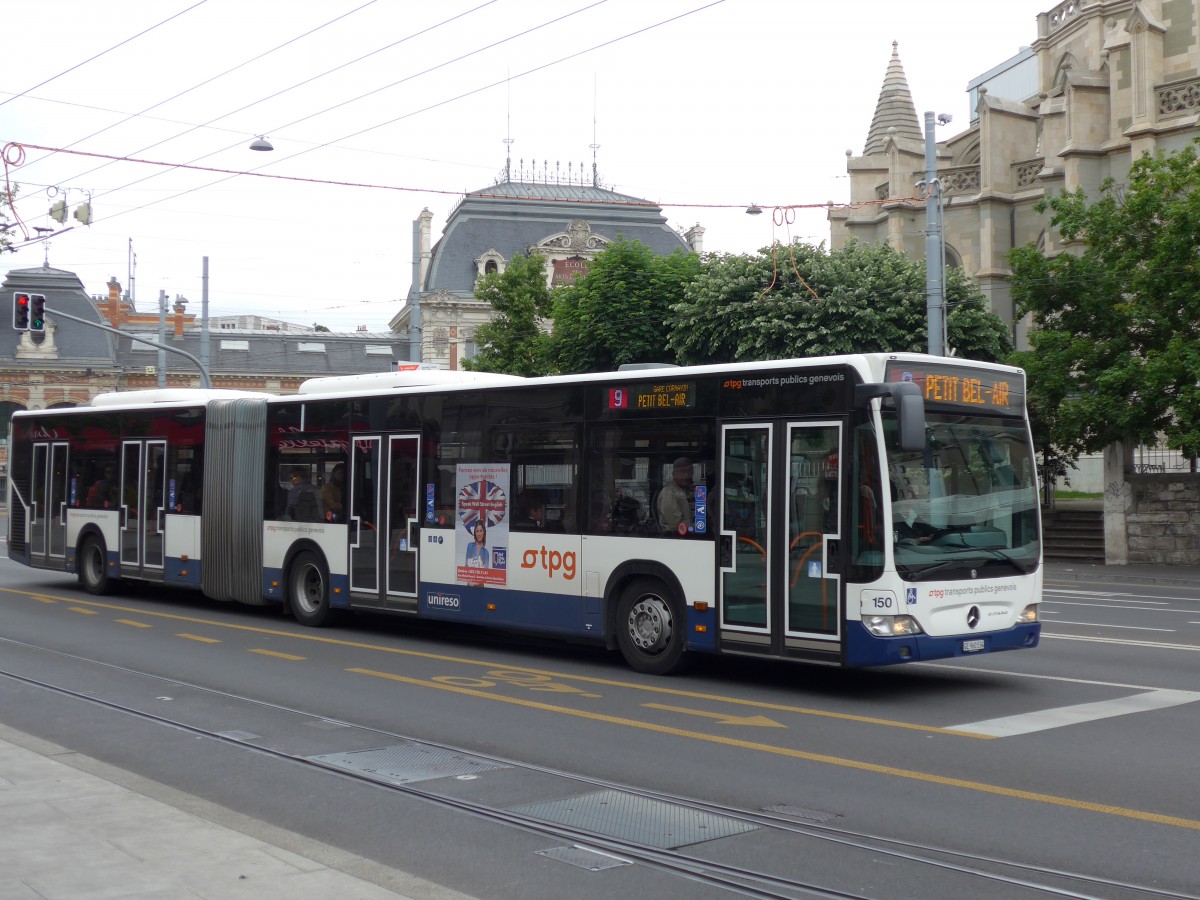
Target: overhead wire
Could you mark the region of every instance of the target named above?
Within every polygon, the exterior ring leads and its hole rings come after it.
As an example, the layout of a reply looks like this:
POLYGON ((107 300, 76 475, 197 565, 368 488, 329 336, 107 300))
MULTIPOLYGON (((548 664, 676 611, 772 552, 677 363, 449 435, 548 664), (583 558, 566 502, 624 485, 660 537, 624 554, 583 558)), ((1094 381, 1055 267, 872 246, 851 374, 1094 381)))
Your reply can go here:
POLYGON ((197 0, 199 1, 183 10, 97 54, 17 94, 12 95, 6 100, 0 102, 0 106, 3 106, 79 68, 141 37, 208 2, 208 0, 197 0))
MULTIPOLYGON (((290 39, 239 64, 154 104, 136 113, 127 114, 124 118, 66 145, 67 148, 73 147, 132 120, 218 80, 268 56, 296 42, 336 23, 380 1, 378 0, 367 0, 367 2, 320 25, 290 39)), ((55 154, 48 154, 27 164, 32 166, 55 154)), ((73 177, 70 181, 81 178, 97 170, 93 169, 73 177)), ((183 134, 204 126, 194 126, 183 134)), ((143 152, 150 147, 135 152, 143 152)))
MULTIPOLYGON (((272 99, 277 98, 298 88, 311 83, 379 53, 392 48, 471 14, 499 0, 486 0, 477 6, 430 26, 368 53, 247 104, 202 123, 146 146, 134 152, 141 153, 181 137, 272 99)), ((190 162, 195 162, 221 153, 240 145, 241 140, 235 143, 195 158, 190 162)), ((105 192, 98 197, 133 186, 147 179, 139 180, 105 192)), ((77 179, 105 167, 100 166, 74 177, 77 179)), ((276 129, 267 129, 265 133, 276 129)))
MULTIPOLYGON (((143 159, 15 142, 9 146, 28 149, 46 150, 87 157, 176 169, 229 175, 229 177, 105 217, 109 219, 145 208, 238 177, 247 177, 341 187, 349 187, 402 192, 457 196, 464 194, 462 190, 424 186, 408 186, 264 173, 255 169, 247 170, 226 169, 159 160, 143 159)), ((572 197, 532 196, 525 199, 576 205, 589 205, 714 209, 744 208, 745 203, 717 203, 658 201, 607 198, 595 199, 572 197)), ((893 197, 885 200, 849 201, 829 201, 806 203, 783 204, 771 207, 775 216, 790 216, 793 223, 795 211, 803 209, 858 209, 874 205, 924 202, 927 197, 915 195, 908 197, 893 197)), ((513 199, 508 195, 483 191, 472 191, 470 196, 484 198, 513 199)))
MULTIPOLYGON (((594 0, 594 2, 578 9, 486 45, 442 63, 427 68, 390 84, 373 90, 315 113, 309 114, 299 119, 267 129, 270 134, 284 128, 288 128, 373 95, 462 60, 557 23, 609 1, 607 0, 594 0)), ((320 74, 233 111, 208 121, 207 125, 283 94, 367 58, 372 55, 426 33, 491 4, 497 0, 487 0, 487 2, 406 37, 401 40, 320 74)), ((334 141, 312 146, 306 151, 270 161, 258 168, 265 168, 282 163, 304 153, 323 148, 346 138, 341 138, 334 141)), ((157 203, 166 201, 203 188, 213 186, 229 179, 221 179, 206 185, 199 186, 183 193, 169 196, 126 212, 135 211, 157 203)), ((187 165, 192 164, 230 150, 240 145, 240 141, 189 160, 187 165)), ((96 195, 104 196, 142 183, 163 173, 156 173, 96 195)), ((140 153, 180 136, 176 136, 160 141, 136 152, 140 153)), ((194 128, 182 134, 190 133, 194 128)))
MULTIPOLYGON (((226 177, 104 217, 110 219, 134 212, 208 188, 243 175, 250 175, 318 182, 322 180, 279 176, 262 175, 258 170, 282 163, 322 148, 347 140, 507 83, 514 79, 524 77, 669 24, 725 2, 725 0, 712 0, 710 2, 676 15, 526 70, 518 74, 462 93, 375 125, 350 133, 280 159, 270 161, 255 169, 233 172, 226 177)), ((112 193, 142 182, 148 179, 142 179, 105 193, 112 193)), ((175 164, 174 168, 184 168, 186 164, 175 164)), ((215 154, 211 153, 196 159, 202 159, 215 154)), ((432 193, 452 193, 439 191, 428 191, 432 193)), ((452 191, 458 195, 462 191, 452 191)))

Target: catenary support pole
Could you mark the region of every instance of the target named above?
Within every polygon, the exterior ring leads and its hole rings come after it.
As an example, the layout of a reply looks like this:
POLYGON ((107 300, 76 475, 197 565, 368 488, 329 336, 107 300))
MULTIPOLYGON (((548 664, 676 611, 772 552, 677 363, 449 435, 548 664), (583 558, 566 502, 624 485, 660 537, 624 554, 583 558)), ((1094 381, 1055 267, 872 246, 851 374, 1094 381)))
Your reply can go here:
POLYGON ((926 282, 928 349, 929 354, 939 356, 945 355, 943 337, 945 329, 944 322, 945 309, 943 296, 942 243, 941 225, 938 206, 941 189, 937 176, 935 112, 926 112, 924 116, 927 206, 926 255, 927 278, 926 282))

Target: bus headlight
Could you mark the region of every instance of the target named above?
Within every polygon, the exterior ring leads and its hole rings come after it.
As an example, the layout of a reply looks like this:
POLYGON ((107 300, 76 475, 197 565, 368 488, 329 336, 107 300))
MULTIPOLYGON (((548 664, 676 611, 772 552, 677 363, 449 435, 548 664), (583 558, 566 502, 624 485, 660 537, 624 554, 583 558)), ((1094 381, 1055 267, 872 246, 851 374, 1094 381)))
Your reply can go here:
POLYGON ((873 635, 883 637, 913 635, 922 633, 921 627, 913 617, 906 615, 889 616, 881 615, 867 617, 862 620, 864 625, 873 635))
POLYGON ((1030 604, 1024 608, 1017 620, 1018 624, 1025 624, 1036 623, 1038 620, 1038 608, 1037 604, 1030 604))

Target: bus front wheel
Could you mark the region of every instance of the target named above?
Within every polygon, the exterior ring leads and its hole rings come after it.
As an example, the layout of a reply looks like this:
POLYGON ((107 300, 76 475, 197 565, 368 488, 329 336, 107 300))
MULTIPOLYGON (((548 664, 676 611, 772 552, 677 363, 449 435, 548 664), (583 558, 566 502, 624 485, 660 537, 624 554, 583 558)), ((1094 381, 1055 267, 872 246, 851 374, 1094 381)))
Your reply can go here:
POLYGON ((291 564, 288 582, 290 607, 297 621, 307 626, 318 627, 328 623, 333 613, 330 604, 328 571, 321 558, 313 552, 307 551, 299 554, 291 564))
POLYGON ((676 671, 681 665, 685 642, 684 622, 679 603, 663 583, 657 579, 645 578, 633 582, 622 592, 617 615, 618 645, 627 663, 635 670, 646 674, 661 675, 676 671))
POLYGON ((89 536, 84 541, 79 551, 77 564, 79 581, 87 592, 94 595, 106 594, 112 589, 114 580, 107 575, 107 554, 103 541, 94 536, 89 536))

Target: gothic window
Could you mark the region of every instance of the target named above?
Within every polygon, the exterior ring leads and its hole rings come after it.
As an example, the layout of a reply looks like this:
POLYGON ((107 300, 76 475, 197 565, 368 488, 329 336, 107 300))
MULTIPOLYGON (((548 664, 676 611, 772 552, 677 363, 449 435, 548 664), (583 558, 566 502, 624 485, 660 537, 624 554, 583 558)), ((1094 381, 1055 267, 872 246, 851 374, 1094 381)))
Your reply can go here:
POLYGON ((1076 67, 1077 62, 1073 54, 1068 51, 1064 53, 1060 60, 1056 69, 1053 81, 1053 87, 1058 88, 1065 86, 1070 70, 1076 67))

